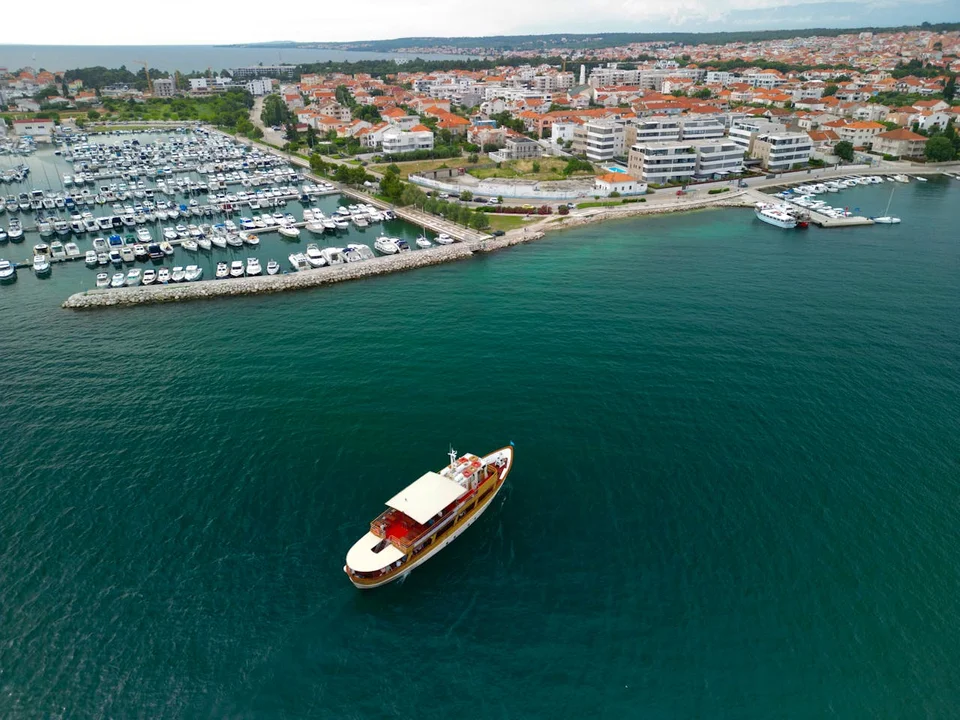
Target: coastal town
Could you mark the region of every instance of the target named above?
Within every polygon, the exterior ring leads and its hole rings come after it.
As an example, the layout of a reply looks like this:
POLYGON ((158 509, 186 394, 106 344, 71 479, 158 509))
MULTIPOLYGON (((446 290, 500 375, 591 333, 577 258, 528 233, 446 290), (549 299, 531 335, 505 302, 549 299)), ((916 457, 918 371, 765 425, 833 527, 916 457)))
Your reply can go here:
MULTIPOLYGON (((613 215, 674 211, 708 204, 757 206, 758 219, 786 228, 811 221, 824 227, 892 221, 885 213, 868 217, 815 200, 813 194, 836 190, 854 174, 864 181, 900 180, 933 172, 952 178, 960 143, 955 126, 960 109, 954 88, 960 64, 960 32, 919 29, 907 32, 870 32, 712 45, 645 43, 591 50, 562 49, 551 62, 521 54, 485 60, 486 68, 414 68, 415 63, 392 63, 386 72, 366 72, 362 64, 329 70, 282 64, 184 73, 152 70, 144 60, 140 71, 0 69, 0 148, 10 159, 49 146, 68 146, 103 134, 174 129, 194 120, 295 166, 307 180, 325 183, 419 226, 478 247, 485 239, 508 244, 541 236, 543 230, 613 215), (770 188, 789 203, 768 210, 761 188, 770 188)), ((4 180, 25 181, 12 162, 0 169, 4 180)), ((309 223, 288 213, 281 223, 309 223)), ((225 207, 211 192, 209 208, 225 207)), ((245 209, 234 195, 228 206, 245 209)))

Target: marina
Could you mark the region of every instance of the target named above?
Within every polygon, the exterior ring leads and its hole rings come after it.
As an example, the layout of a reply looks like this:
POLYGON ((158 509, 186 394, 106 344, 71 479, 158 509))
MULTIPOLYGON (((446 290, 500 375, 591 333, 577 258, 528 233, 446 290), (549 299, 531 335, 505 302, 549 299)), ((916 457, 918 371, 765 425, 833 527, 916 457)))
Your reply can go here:
MULTIPOLYGON (((0 256, 4 256, 10 276, 0 280, 12 283, 28 269, 39 278, 49 278, 58 265, 81 261, 91 271, 84 283, 91 292, 182 283, 210 282, 263 275, 271 278, 300 270, 367 261, 379 256, 371 246, 396 247, 395 252, 423 251, 415 240, 431 233, 400 218, 388 207, 374 205, 361 195, 355 201, 329 182, 308 179, 285 158, 236 142, 222 134, 200 130, 92 139, 82 136, 54 148, 42 148, 16 158, 17 193, 0 194, 0 256), (303 266, 295 259, 307 244, 318 245, 319 264, 303 266), (219 271, 220 264, 232 265, 238 256, 242 270, 219 271), (154 271, 132 270, 133 265, 143 265, 154 271), (195 266, 194 272, 176 270, 195 266)), ((437 232, 433 242, 445 242, 437 232)))

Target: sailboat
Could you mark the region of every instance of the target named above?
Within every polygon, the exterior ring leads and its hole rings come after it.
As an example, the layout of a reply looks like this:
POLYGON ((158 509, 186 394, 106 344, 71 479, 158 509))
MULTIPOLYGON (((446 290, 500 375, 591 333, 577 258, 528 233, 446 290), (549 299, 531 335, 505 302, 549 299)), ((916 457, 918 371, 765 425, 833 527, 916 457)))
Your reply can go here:
POLYGON ((889 209, 892 202, 893 195, 896 186, 894 185, 891 190, 891 193, 886 206, 883 216, 872 218, 874 223, 885 224, 898 224, 901 222, 900 218, 894 217, 888 215, 889 209))

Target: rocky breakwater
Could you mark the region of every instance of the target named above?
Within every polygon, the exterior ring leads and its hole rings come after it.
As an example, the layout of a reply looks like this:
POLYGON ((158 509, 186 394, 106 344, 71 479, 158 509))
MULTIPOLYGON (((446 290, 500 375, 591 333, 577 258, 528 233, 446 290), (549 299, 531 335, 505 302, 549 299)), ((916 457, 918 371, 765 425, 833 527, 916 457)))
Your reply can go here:
POLYGON ((128 307, 142 304, 176 302, 278 292, 302 289, 430 266, 470 257, 477 248, 473 244, 459 243, 452 245, 376 258, 361 262, 351 263, 276 276, 263 276, 203 281, 171 285, 158 285, 124 288, 92 290, 72 295, 62 305, 69 309, 91 309, 109 307, 128 307))

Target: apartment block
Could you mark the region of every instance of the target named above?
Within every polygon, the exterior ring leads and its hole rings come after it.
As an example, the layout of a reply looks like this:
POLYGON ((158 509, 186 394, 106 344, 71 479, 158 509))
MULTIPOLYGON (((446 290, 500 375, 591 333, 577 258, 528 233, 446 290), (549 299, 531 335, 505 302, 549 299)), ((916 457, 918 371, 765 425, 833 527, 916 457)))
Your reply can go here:
POLYGON ((653 184, 665 184, 672 181, 684 181, 692 179, 697 170, 697 149, 692 143, 674 142, 654 142, 634 145, 630 151, 628 161, 629 174, 645 182, 653 184))
POLYGON ((591 121, 583 125, 584 137, 584 153, 590 162, 604 162, 611 161, 616 157, 620 157, 625 154, 624 133, 624 124, 610 121, 591 121))
POLYGON ((701 118, 693 117, 684 117, 679 120, 680 134, 679 139, 686 141, 712 139, 725 137, 725 127, 722 121, 716 118, 710 117, 701 118))
POLYGON ((813 142, 808 134, 793 132, 768 132, 760 134, 753 139, 751 151, 751 156, 761 160, 763 167, 770 171, 781 172, 789 169, 795 165, 808 162, 813 152, 813 142))

